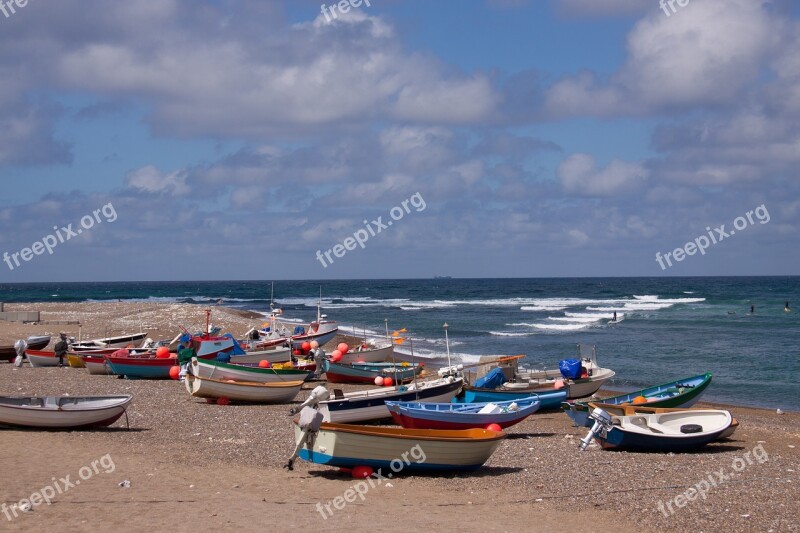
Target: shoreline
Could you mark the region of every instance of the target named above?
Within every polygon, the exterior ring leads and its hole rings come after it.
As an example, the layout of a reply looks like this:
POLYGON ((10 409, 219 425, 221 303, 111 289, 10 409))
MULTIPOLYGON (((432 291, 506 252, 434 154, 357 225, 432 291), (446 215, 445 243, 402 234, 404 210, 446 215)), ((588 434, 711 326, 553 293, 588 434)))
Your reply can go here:
MULTIPOLYGON (((51 342, 51 347, 60 330, 78 338, 94 338, 134 333, 141 331, 140 324, 152 338, 173 338, 183 325, 192 332, 205 329, 205 309, 212 308, 212 324, 221 326, 226 333, 231 332, 240 339, 250 327, 264 322, 264 315, 259 312, 224 306, 211 306, 195 303, 131 302, 124 301, 96 302, 18 302, 5 304, 6 311, 17 311, 40 310, 42 321, 79 321, 83 327, 73 324, 50 324, 34 325, 0 321, 0 345, 13 345, 15 340, 32 335, 50 334, 55 338, 51 342)), ((718 406, 724 409, 758 409, 775 414, 775 408, 746 404, 739 404, 709 400, 707 391, 699 405, 718 406)), ((437 358, 415 357, 415 360, 424 362, 433 370, 447 365, 443 355, 437 358)), ((346 333, 340 333, 323 348, 328 354, 336 344, 344 340, 360 338, 346 333)), ((616 388, 612 386, 600 389, 599 393, 606 397, 638 390, 632 387, 628 390, 616 388)), ((411 361, 410 355, 396 352, 396 361, 411 361)), ((800 408, 780 407, 784 412, 800 413, 800 408)))

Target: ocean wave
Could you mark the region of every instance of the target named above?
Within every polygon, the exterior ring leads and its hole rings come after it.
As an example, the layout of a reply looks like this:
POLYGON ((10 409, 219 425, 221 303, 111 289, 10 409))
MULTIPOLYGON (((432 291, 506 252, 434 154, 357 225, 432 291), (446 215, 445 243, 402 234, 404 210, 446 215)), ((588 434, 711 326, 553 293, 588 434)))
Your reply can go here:
POLYGON ((576 331, 588 328, 592 325, 588 323, 570 324, 551 324, 539 323, 537 324, 532 324, 532 327, 542 330, 559 331, 576 331))
POLYGON ((520 309, 524 311, 558 311, 563 310, 569 308, 566 306, 541 306, 535 305, 537 306, 521 306, 520 309))
MULTIPOLYGON (((613 318, 613 313, 591 313, 569 312, 565 312, 565 316, 577 319, 587 318, 602 319, 609 319, 613 318)), ((626 314, 618 312, 618 318, 626 316, 624 315, 626 314)))
POLYGON ((492 331, 487 332, 492 336, 515 337, 519 337, 530 336, 534 334, 533 332, 508 332, 492 331))
MULTIPOLYGON (((580 317, 571 317, 567 316, 563 317, 547 317, 548 321, 549 320, 560 322, 577 323, 591 323, 600 321, 604 319, 609 319, 613 318, 613 315, 604 315, 594 317, 596 316, 588 317, 590 316, 580 317)), ((619 313, 618 316, 619 319, 619 313)))

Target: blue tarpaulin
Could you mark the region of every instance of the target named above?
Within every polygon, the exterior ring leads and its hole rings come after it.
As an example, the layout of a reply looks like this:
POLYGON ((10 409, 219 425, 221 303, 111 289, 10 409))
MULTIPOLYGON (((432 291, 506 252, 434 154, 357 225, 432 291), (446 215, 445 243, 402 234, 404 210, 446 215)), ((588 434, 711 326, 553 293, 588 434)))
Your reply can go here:
POLYGON ((246 353, 239 344, 233 337, 232 334, 228 333, 224 335, 223 336, 223 337, 228 338, 232 340, 234 345, 233 350, 229 352, 232 355, 245 355, 246 353))
POLYGON ((559 368, 561 373, 564 378, 571 379, 579 379, 581 376, 581 361, 577 359, 567 359, 559 361, 559 368))
POLYGON ((477 388, 495 389, 499 387, 507 381, 504 373, 501 368, 495 368, 482 377, 477 380, 474 385, 477 388))

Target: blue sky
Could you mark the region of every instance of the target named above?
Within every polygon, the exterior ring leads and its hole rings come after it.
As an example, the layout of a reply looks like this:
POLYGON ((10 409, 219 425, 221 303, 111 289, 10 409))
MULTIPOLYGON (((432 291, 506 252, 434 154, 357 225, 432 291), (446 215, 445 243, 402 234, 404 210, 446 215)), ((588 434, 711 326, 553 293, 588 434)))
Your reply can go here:
POLYGON ((510 0, 370 1, 328 21, 318 1, 138 0, 110 4, 96 0, 65 0, 58 3, 31 2, 0 22, 0 178, 4 186, 0 206, 0 280, 5 282, 95 280, 292 279, 423 277, 441 274, 466 277, 763 275, 797 274, 800 140, 800 35, 797 5, 783 0, 693 0, 673 12, 651 0, 510 0), (760 206, 769 213, 723 241, 662 269, 655 255, 670 252, 760 206), (426 204, 326 265, 317 258, 374 220, 417 193, 426 204), (115 214, 45 252, 34 243, 110 203, 115 214))

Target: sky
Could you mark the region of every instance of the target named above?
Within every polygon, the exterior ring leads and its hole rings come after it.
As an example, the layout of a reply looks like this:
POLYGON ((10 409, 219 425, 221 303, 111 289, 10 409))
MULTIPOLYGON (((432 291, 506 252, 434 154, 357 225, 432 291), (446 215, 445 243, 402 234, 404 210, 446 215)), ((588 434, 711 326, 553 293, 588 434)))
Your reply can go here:
POLYGON ((478 277, 797 275, 800 262, 800 7, 790 0, 693 0, 660 6, 657 0, 347 0, 334 6, 303 0, 125 0, 29 0, 0 12, 0 282, 77 281, 412 278, 435 276, 478 277))

